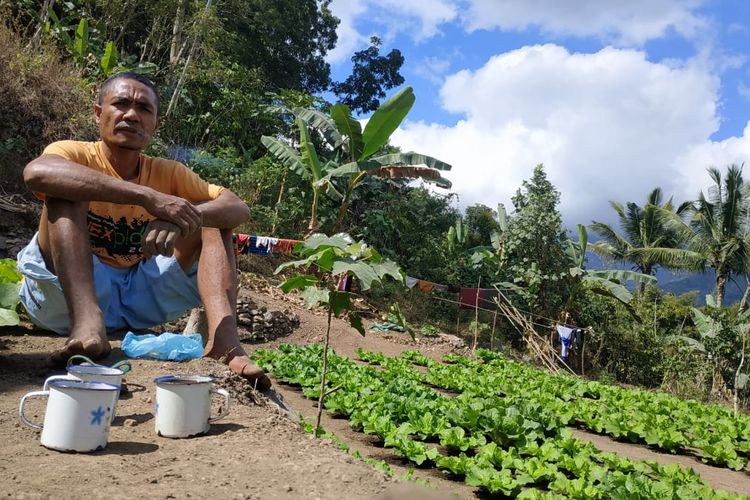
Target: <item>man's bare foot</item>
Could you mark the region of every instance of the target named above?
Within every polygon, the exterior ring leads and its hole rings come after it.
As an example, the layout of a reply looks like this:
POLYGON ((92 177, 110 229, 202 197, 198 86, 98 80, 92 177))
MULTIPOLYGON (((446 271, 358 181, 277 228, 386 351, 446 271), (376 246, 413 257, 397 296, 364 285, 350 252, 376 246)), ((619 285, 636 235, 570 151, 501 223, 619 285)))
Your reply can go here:
POLYGON ((109 341, 99 338, 84 340, 76 338, 69 338, 62 348, 53 352, 50 357, 50 361, 57 366, 62 366, 66 365, 69 358, 74 355, 83 355, 88 357, 93 360, 101 359, 107 356, 111 350, 111 346, 109 341))
POLYGON ((242 348, 240 347, 232 349, 217 349, 215 346, 209 350, 208 345, 203 355, 220 361, 227 365, 231 371, 241 376, 247 380, 258 390, 264 391, 270 388, 272 384, 271 381, 262 369, 252 363, 242 348))

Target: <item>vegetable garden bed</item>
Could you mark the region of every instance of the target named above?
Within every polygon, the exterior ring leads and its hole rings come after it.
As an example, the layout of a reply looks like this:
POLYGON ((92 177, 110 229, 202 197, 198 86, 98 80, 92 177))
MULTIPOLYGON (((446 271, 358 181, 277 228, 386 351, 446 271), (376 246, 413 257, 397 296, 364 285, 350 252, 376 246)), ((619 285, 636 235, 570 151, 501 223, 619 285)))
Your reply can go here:
MULTIPOLYGON (((446 474, 492 494, 523 498, 736 498, 726 493, 713 490, 692 470, 673 464, 661 466, 652 461, 635 461, 598 450, 592 445, 574 438, 566 427, 572 425, 672 452, 686 451, 688 442, 705 461, 737 469, 746 466, 750 426, 746 415, 736 417, 723 408, 637 390, 627 390, 570 377, 557 377, 480 349, 476 361, 448 354, 445 365, 411 350, 398 359, 358 350, 361 360, 379 366, 367 366, 329 352, 327 390, 338 388, 325 399, 325 410, 347 419, 353 428, 375 436, 397 455, 421 467, 436 467, 446 474), (434 389, 457 391, 453 398, 434 389), (413 364, 425 367, 421 372, 413 364)), ((281 345, 278 351, 258 351, 255 360, 284 382, 301 387, 306 398, 319 398, 322 347, 281 345)))

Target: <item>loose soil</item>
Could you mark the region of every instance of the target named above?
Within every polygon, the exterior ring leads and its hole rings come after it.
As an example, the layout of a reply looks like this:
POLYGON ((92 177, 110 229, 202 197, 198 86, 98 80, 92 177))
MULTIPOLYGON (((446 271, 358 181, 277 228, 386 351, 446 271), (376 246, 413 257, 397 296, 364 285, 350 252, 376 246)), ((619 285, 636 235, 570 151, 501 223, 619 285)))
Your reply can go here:
MULTIPOLYGON (((125 377, 127 392, 121 397, 106 449, 90 454, 60 453, 40 446, 39 433, 23 425, 18 418, 18 403, 24 393, 40 389, 46 376, 58 373, 47 364, 47 355, 64 340, 26 324, 13 328, 0 328, 0 459, 0 494, 10 498, 251 498, 256 499, 475 498, 476 489, 444 478, 437 470, 416 468, 411 477, 420 481, 401 481, 411 468, 388 450, 374 445, 371 437, 352 431, 345 420, 324 416, 322 426, 364 456, 387 461, 395 473, 391 478, 323 440, 315 440, 240 379, 230 374, 220 363, 205 359, 181 363, 133 360, 133 370, 125 377), (154 430, 154 379, 162 374, 205 373, 217 377, 216 385, 228 388, 235 398, 229 417, 213 424, 208 435, 186 439, 170 439, 157 436, 154 430)), ((331 343, 338 354, 356 358, 357 347, 393 356, 414 348, 437 360, 447 352, 466 353, 455 337, 421 338, 414 342, 406 334, 370 332, 363 339, 342 320, 333 320, 331 343)), ((275 348, 281 343, 304 344, 323 341, 326 326, 324 314, 306 310, 299 303, 257 280, 244 280, 240 298, 272 310, 290 309, 300 316, 300 326, 288 336, 265 343, 245 345, 248 350, 275 348)), ((593 442, 598 448, 634 458, 656 460, 661 463, 678 462, 699 472, 713 487, 750 495, 750 474, 704 465, 692 457, 669 455, 576 430, 576 436, 593 442)), ((313 422, 316 406, 294 388, 274 381, 274 386, 289 407, 313 422)), ((30 400, 26 413, 33 421, 43 420, 45 400, 30 400)), ((115 348, 105 363, 110 364, 124 357, 119 348, 122 335, 112 337, 115 348)), ((176 330, 179 324, 166 326, 176 330)))

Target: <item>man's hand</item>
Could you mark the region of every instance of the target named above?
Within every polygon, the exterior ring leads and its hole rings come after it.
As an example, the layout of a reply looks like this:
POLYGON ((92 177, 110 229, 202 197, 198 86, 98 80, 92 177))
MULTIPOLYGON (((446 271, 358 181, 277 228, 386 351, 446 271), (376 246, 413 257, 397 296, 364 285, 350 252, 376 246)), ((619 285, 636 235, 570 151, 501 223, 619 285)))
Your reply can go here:
POLYGON ((175 224, 164 220, 157 219, 149 222, 144 232, 141 246, 143 257, 147 259, 156 255, 172 256, 174 249, 174 243, 177 237, 180 232, 180 228, 175 224))
POLYGON ((202 216, 198 208, 183 198, 162 193, 158 192, 143 206, 148 212, 163 222, 169 222, 176 226, 183 237, 187 236, 198 230, 202 225, 202 216))

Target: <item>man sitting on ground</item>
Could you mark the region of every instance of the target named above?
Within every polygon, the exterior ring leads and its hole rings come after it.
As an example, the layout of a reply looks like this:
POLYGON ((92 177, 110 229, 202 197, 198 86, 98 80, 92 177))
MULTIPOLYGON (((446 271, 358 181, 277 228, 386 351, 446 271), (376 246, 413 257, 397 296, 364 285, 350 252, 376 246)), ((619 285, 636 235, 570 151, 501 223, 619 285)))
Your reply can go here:
POLYGON ((25 183, 44 201, 38 232, 18 256, 19 269, 25 276, 20 297, 33 322, 42 328, 69 335, 66 343, 51 355, 52 362, 65 363, 72 354, 84 354, 96 360, 107 356, 111 349, 106 332, 125 329, 146 329, 174 319, 202 302, 208 319, 207 344, 203 355, 225 362, 231 370, 257 384, 260 389, 270 388, 270 379, 249 360, 238 338, 236 319, 236 267, 231 230, 246 220, 249 214, 248 206, 228 189, 207 183, 181 163, 141 154, 158 128, 159 98, 153 83, 139 74, 119 73, 102 83, 94 109, 101 139, 97 142, 58 141, 48 146, 41 156, 29 163, 23 171, 25 183))

